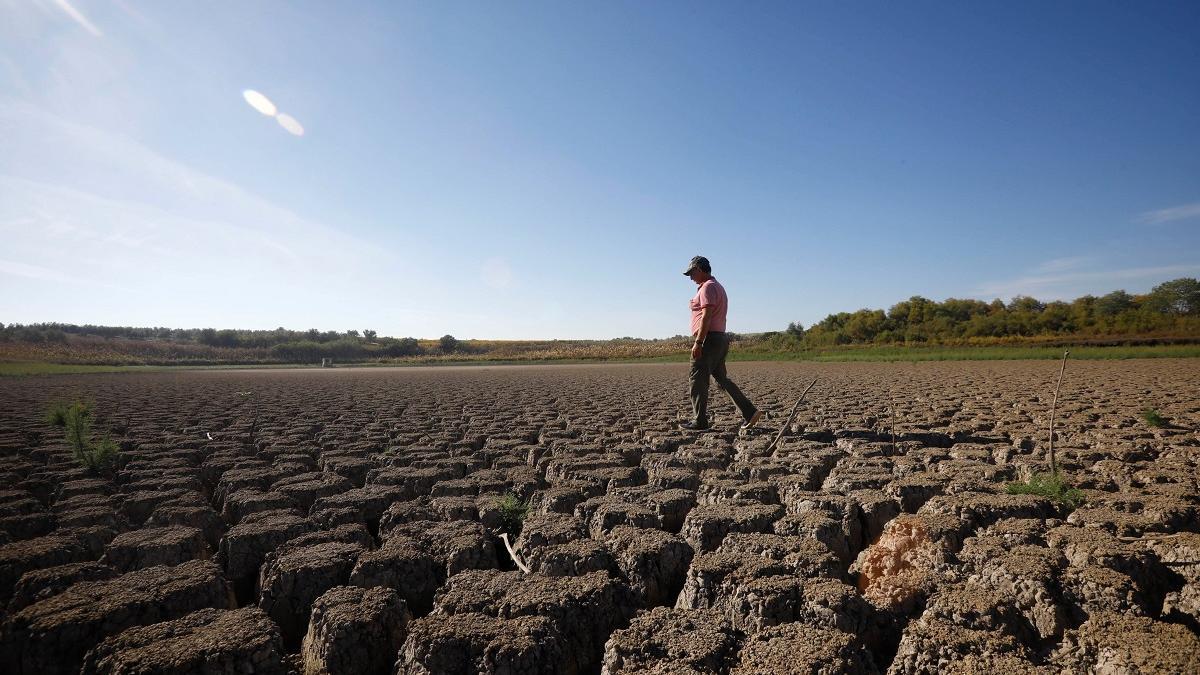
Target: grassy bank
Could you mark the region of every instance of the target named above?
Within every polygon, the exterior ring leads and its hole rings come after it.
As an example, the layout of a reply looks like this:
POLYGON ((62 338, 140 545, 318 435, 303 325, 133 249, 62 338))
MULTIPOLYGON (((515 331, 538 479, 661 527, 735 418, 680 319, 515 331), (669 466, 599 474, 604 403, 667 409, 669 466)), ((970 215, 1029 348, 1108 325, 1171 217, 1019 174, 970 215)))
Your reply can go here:
POLYGON ((143 366, 122 366, 50 363, 42 362, 0 362, 0 376, 19 376, 69 374, 129 372, 142 372, 152 370, 160 370, 165 367, 143 366))
POLYGON ((1200 358, 1200 345, 1149 345, 1136 346, 1026 347, 1017 346, 973 347, 840 347, 794 352, 773 352, 749 350, 731 352, 730 360, 748 361, 759 360, 788 360, 822 362, 895 362, 977 360, 1060 359, 1064 350, 1070 349, 1072 359, 1101 360, 1144 358, 1200 358))
MULTIPOLYGON (((1063 347, 843 347, 804 351, 770 351, 734 348, 729 357, 729 361, 869 362, 965 361, 980 360, 1058 359, 1062 357, 1063 347)), ((414 358, 364 363, 341 363, 337 367, 451 366, 560 365, 598 363, 658 363, 685 362, 690 358, 685 351, 674 354, 639 357, 609 357, 601 354, 590 358, 562 358, 490 359, 483 355, 460 357, 414 358)), ((125 366, 45 363, 33 361, 0 362, 0 376, 15 376, 162 371, 167 370, 199 370, 313 368, 317 366, 294 364, 189 365, 125 366)), ((1101 360, 1147 358, 1200 358, 1200 345, 1156 345, 1152 346, 1069 347, 1072 359, 1101 360)))

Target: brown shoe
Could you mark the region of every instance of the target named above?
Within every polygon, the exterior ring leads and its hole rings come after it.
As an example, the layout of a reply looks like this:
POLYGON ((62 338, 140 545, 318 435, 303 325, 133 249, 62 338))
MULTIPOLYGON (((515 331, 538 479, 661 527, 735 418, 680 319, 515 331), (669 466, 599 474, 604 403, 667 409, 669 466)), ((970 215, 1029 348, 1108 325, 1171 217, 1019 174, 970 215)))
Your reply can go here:
POLYGON ((747 430, 755 426, 761 419, 763 414, 761 410, 757 410, 752 416, 751 418, 743 423, 740 428, 743 430, 747 430))

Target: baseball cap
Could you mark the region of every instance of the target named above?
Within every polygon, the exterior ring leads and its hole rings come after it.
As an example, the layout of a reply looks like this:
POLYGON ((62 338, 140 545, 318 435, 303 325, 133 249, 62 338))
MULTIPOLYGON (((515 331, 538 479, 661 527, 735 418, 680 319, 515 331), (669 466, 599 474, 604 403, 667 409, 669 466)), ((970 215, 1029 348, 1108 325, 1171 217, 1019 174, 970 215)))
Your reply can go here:
POLYGON ((685 275, 689 275, 694 269, 698 267, 707 273, 711 273, 711 266, 707 258, 702 256, 695 256, 690 261, 687 267, 683 273, 685 275))

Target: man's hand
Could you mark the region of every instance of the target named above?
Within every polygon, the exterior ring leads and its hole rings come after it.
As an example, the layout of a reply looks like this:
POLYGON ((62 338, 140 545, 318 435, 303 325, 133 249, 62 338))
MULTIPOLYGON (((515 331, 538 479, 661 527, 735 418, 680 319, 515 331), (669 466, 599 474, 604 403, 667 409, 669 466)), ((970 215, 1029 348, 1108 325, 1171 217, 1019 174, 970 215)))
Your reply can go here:
POLYGON ((702 352, 702 347, 699 342, 694 342, 691 351, 691 356, 692 360, 697 360, 701 358, 702 352))

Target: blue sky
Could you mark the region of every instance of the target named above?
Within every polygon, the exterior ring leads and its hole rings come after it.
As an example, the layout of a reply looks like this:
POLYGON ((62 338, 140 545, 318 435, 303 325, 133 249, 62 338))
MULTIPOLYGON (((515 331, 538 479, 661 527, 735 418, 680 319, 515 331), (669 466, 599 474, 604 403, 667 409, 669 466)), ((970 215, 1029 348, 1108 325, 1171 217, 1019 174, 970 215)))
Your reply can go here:
POLYGON ((679 273, 691 255, 707 254, 731 296, 730 330, 750 333, 817 321, 829 312, 888 306, 909 296, 1062 299, 1121 288, 1139 293, 1164 280, 1200 274, 1200 7, 1192 2, 872 3, 393 3, 4 0, 0 14, 0 320, 196 327, 374 329, 385 335, 527 338, 663 337, 686 332, 692 284, 679 273), (248 104, 245 90, 261 92, 293 130, 248 104))

